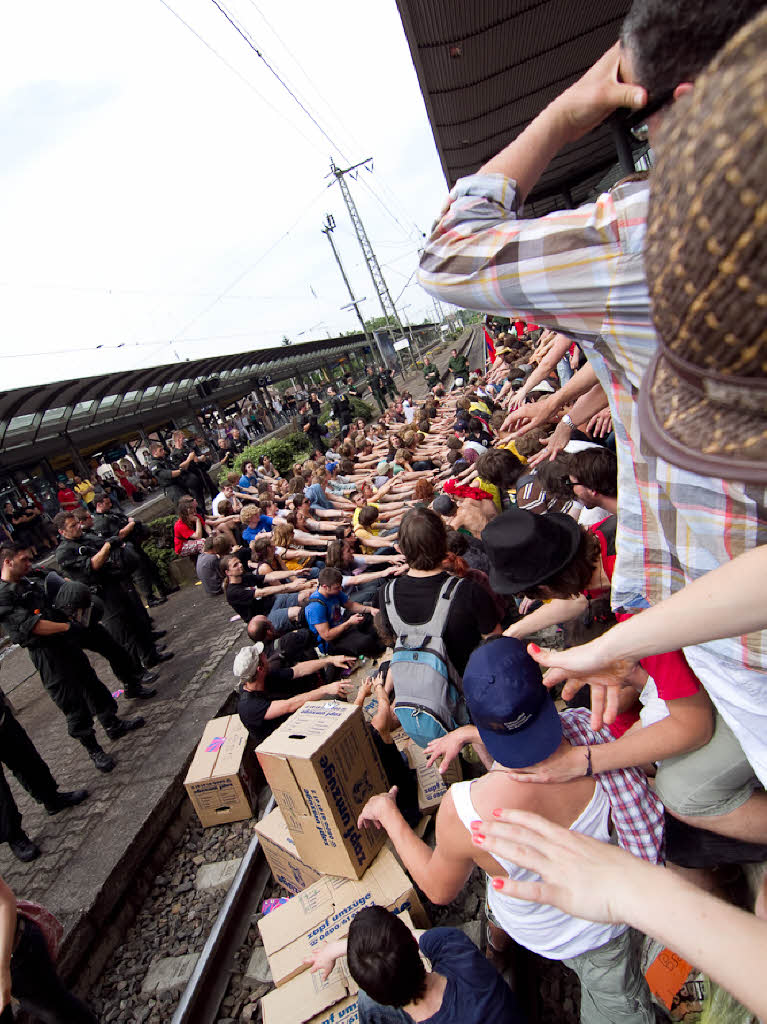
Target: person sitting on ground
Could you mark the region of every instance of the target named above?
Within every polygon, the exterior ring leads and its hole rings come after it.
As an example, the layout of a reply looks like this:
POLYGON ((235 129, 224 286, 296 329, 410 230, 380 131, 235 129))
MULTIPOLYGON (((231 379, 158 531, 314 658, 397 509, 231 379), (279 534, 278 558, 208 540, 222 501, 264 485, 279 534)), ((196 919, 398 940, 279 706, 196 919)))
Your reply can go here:
POLYGON ((202 552, 197 556, 196 565, 196 573, 207 595, 213 597, 223 593, 223 587, 224 573, 220 566, 220 559, 231 551, 231 544, 227 537, 222 534, 215 534, 204 539, 202 552))
POLYGON ((243 464, 242 473, 238 482, 238 490, 245 493, 253 496, 257 496, 257 486, 259 478, 254 464, 250 459, 243 464))
POLYGON ((379 509, 374 505, 370 504, 359 509, 358 524, 354 530, 354 534, 357 540, 363 548, 375 551, 381 549, 392 550, 392 537, 378 534, 378 522, 380 515, 379 509))
POLYGON ((499 514, 512 506, 508 491, 515 487, 520 476, 524 471, 524 465, 513 453, 506 449, 498 448, 493 448, 478 458, 474 466, 477 477, 477 486, 490 493, 499 514))
MULTIPOLYGON (((531 875, 512 861, 488 856, 473 839, 484 835, 471 824, 478 819, 491 819, 496 808, 525 810, 532 807, 546 819, 608 843, 613 828, 620 844, 655 864, 662 858, 663 812, 641 773, 617 773, 611 789, 591 777, 533 788, 510 780, 505 768, 520 768, 551 754, 571 737, 581 743, 592 741, 581 710, 559 714, 542 684, 540 671, 518 641, 502 637, 484 643, 472 654, 463 676, 464 693, 483 748, 497 767, 478 780, 452 784, 437 813, 437 843, 433 850, 407 826, 395 805, 393 792, 372 797, 363 809, 358 824, 383 826, 412 878, 432 902, 443 905, 456 898, 477 865, 491 878, 508 876, 511 880, 527 880, 531 875), (641 805, 641 827, 637 826, 637 803, 641 805)), ((490 945, 499 954, 512 938, 520 945, 546 958, 561 960, 577 974, 581 983, 582 1020, 655 1024, 652 1000, 641 966, 641 935, 622 925, 605 925, 571 916, 556 909, 509 898, 488 884, 487 899, 490 945)))
POLYGON ((346 956, 350 974, 358 986, 358 1010, 361 1024, 401 1024, 402 1020, 427 1021, 439 1024, 523 1024, 524 1020, 515 996, 494 967, 460 929, 443 927, 413 933, 397 915, 381 906, 368 906, 359 911, 351 921, 347 938, 324 944, 305 962, 326 981, 338 958, 346 956), (422 956, 429 960, 430 970, 425 968, 422 956))
POLYGON ((195 557, 202 553, 205 539, 211 532, 202 515, 198 513, 196 499, 188 495, 179 499, 178 506, 178 518, 174 524, 173 532, 174 536, 174 549, 177 555, 195 557))
POLYGON ((302 548, 296 543, 294 527, 285 518, 276 518, 273 523, 272 536, 276 553, 279 557, 285 569, 296 571, 304 569, 312 569, 316 560, 317 552, 302 548))
POLYGON ((240 519, 242 527, 242 536, 243 542, 249 545, 252 540, 259 534, 265 532, 270 533, 273 525, 273 518, 264 514, 261 505, 252 505, 248 504, 243 507, 240 513, 240 519))
POLYGON ((279 479, 280 475, 273 463, 268 455, 262 455, 259 460, 259 464, 256 471, 257 475, 260 479, 275 480, 279 479))
POLYGON ((281 632, 291 628, 300 617, 299 602, 302 596, 305 602, 313 585, 303 580, 294 580, 270 586, 264 586, 263 578, 254 573, 245 572, 241 560, 234 555, 228 555, 221 559, 221 567, 225 573, 224 590, 227 601, 246 623, 255 615, 266 614, 276 629, 281 632))
POLYGON ((380 645, 372 629, 372 618, 377 612, 377 608, 355 602, 342 589, 343 575, 339 570, 326 567, 320 571, 317 581, 317 588, 309 597, 304 610, 305 621, 316 638, 318 649, 324 653, 374 654, 380 652, 380 645), (352 613, 344 618, 345 611, 352 613))
MULTIPOLYGON (((406 514, 400 527, 399 544, 409 568, 407 573, 395 579, 391 586, 395 609, 404 622, 415 626, 427 622, 432 618, 438 597, 450 575, 442 568, 447 552, 445 526, 438 514, 429 509, 413 509, 406 514)), ((493 600, 487 592, 471 580, 462 580, 454 591, 444 636, 447 654, 458 675, 462 674, 471 653, 483 637, 500 632, 499 617, 493 600)), ((382 590, 378 602, 384 628, 391 631, 382 590)))
POLYGON ((315 686, 316 678, 309 680, 312 689, 303 690, 298 680, 312 676, 330 666, 342 670, 352 667, 355 659, 344 655, 328 655, 289 667, 271 666, 262 642, 258 642, 239 651, 234 661, 233 672, 240 682, 239 690, 238 715, 256 744, 261 743, 292 714, 308 702, 337 698, 341 699, 351 690, 351 684, 340 681, 315 686))
POLYGON ((221 490, 212 501, 211 513, 213 517, 217 517, 222 514, 219 507, 221 503, 225 501, 229 503, 231 507, 231 514, 240 513, 242 508, 242 504, 239 498, 235 494, 235 488, 231 482, 225 482, 221 490))

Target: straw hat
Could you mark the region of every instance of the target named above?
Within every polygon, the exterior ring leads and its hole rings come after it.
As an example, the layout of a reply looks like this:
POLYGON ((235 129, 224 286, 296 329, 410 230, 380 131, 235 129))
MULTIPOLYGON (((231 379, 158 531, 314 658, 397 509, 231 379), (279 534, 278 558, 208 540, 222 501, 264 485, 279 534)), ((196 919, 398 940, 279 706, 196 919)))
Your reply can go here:
POLYGON ((750 483, 767 483, 767 60, 767 10, 758 15, 726 45, 698 81, 688 100, 677 102, 664 131, 653 176, 645 261, 660 348, 642 383, 639 402, 642 441, 669 462, 696 473, 750 483))

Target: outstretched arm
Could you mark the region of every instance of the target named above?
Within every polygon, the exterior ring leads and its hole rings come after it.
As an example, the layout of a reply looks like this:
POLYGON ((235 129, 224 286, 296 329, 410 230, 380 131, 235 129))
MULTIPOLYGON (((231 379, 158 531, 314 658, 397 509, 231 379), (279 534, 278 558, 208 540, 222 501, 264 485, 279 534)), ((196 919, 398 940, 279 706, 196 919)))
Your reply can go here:
POLYGON ((767 947, 767 923, 713 896, 659 866, 637 858, 615 846, 560 827, 532 812, 495 810, 494 818, 477 824, 474 843, 482 849, 541 875, 541 881, 518 882, 506 878, 493 879, 493 887, 513 897, 556 906, 572 915, 594 921, 626 923, 664 943, 714 979, 759 1017, 767 1016, 767 995, 762 978, 767 947))

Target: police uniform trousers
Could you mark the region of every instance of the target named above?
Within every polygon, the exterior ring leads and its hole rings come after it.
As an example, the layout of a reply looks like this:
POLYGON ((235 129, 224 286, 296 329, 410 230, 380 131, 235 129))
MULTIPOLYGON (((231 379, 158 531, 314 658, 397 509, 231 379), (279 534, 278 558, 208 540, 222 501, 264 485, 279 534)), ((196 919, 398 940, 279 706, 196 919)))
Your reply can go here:
POLYGON ((42 679, 43 685, 54 702, 66 717, 68 732, 71 737, 82 740, 94 734, 94 715, 106 729, 115 726, 117 705, 110 691, 98 677, 81 647, 61 634, 55 644, 29 647, 29 654, 42 679))
POLYGON ((115 676, 123 685, 128 696, 139 687, 139 679, 143 673, 143 667, 125 647, 121 646, 105 628, 100 622, 91 625, 87 628, 78 632, 78 639, 82 647, 99 654, 107 660, 115 676))
POLYGON ((2 768, 3 764, 12 772, 18 781, 37 802, 44 803, 54 800, 57 790, 57 785, 48 766, 21 725, 16 720, 9 708, 0 702, 0 792, 0 844, 20 834, 22 818, 2 768))
POLYGON ((167 593, 166 588, 156 564, 143 549, 139 544, 132 545, 140 562, 132 574, 132 580, 141 596, 148 601, 152 598, 153 590, 157 591, 161 596, 167 593))
POLYGON ((156 652, 152 632, 151 621, 134 587, 128 580, 111 581, 100 588, 100 595, 105 609, 101 624, 117 644, 126 649, 136 664, 140 665, 153 658, 156 652))

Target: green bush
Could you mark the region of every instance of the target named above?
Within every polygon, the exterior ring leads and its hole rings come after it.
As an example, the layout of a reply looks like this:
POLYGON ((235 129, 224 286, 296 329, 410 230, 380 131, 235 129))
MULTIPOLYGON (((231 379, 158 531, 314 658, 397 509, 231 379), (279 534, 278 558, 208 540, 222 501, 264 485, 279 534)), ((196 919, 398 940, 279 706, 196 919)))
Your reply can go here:
POLYGON ((174 514, 157 518, 146 523, 150 533, 150 537, 143 545, 143 549, 156 565, 164 583, 170 587, 173 583, 169 571, 170 563, 178 557, 175 552, 173 544, 173 525, 178 517, 174 514))
POLYGON ((304 432, 295 432, 283 437, 271 439, 261 443, 247 446, 241 454, 236 457, 232 467, 223 468, 218 479, 224 481, 228 473, 234 471, 241 475, 244 463, 251 461, 257 464, 260 458, 265 455, 269 457, 276 468, 283 475, 289 472, 294 463, 303 461, 311 455, 311 444, 304 432))

